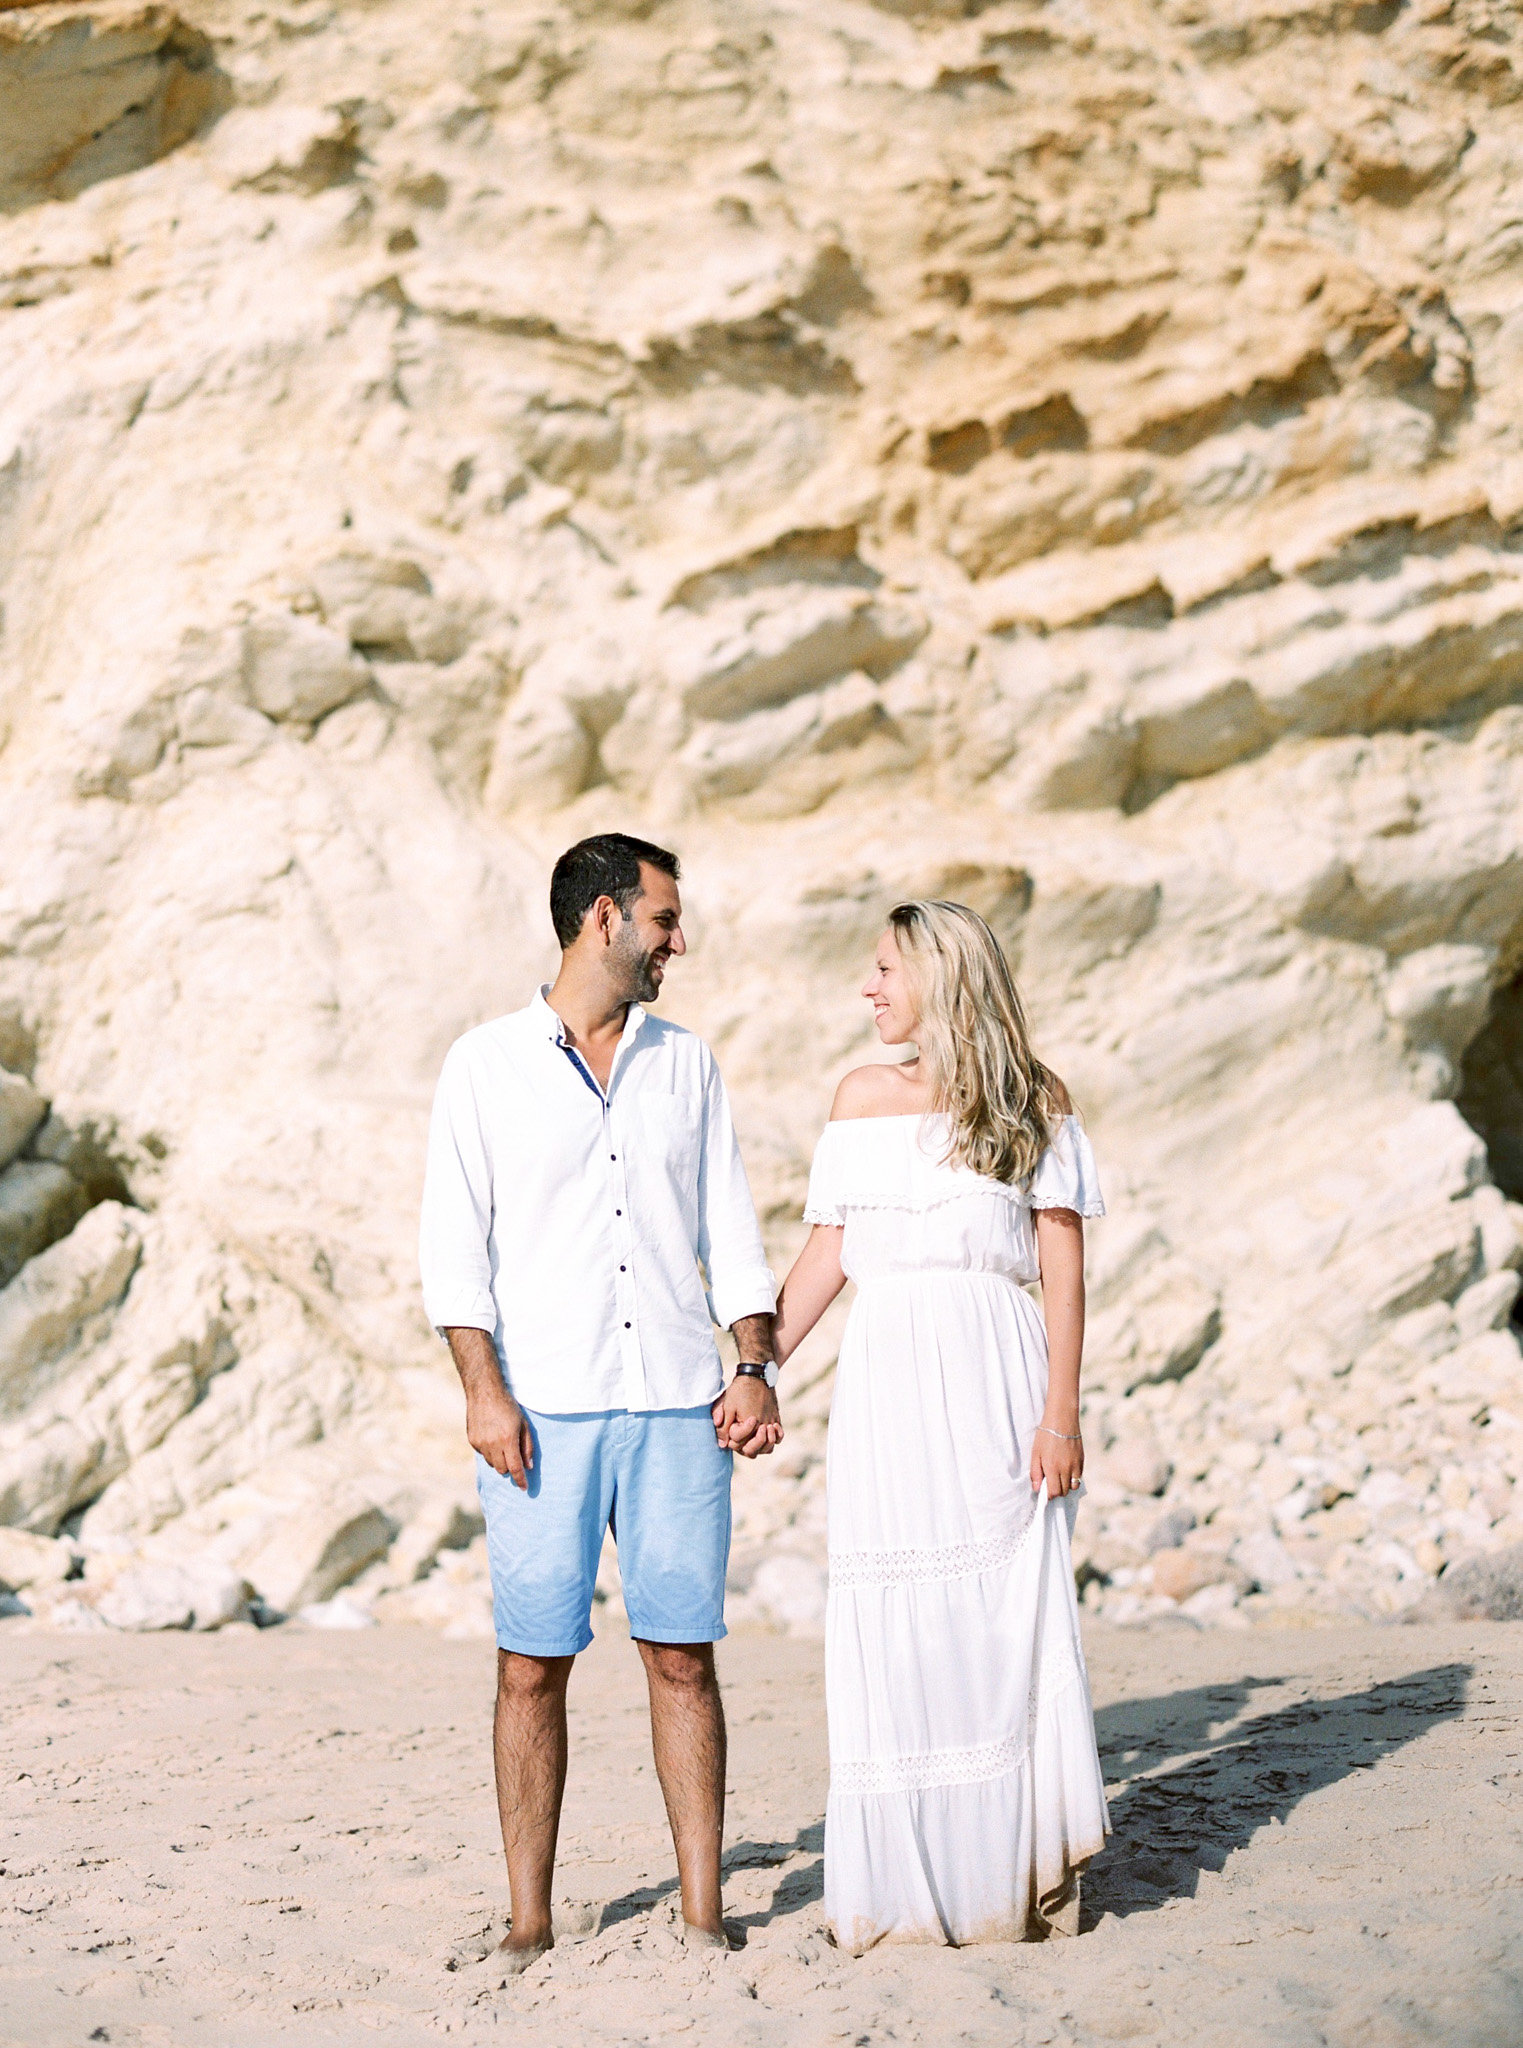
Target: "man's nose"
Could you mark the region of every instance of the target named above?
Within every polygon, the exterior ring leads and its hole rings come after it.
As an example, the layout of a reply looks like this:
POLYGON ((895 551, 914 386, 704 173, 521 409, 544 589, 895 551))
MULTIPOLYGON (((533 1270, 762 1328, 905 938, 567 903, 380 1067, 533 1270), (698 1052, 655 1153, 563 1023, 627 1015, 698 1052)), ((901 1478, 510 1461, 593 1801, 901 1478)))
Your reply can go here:
POLYGON ((679 924, 671 929, 669 943, 671 952, 680 957, 686 953, 686 941, 679 924))

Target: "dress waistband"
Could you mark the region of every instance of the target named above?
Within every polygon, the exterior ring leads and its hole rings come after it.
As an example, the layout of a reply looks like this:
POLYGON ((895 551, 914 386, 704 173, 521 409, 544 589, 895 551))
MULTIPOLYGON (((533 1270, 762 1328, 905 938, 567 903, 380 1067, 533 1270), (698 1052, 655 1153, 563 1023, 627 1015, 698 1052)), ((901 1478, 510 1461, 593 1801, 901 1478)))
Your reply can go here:
POLYGON ((1029 1282, 1014 1274, 993 1269, 914 1267, 891 1272, 879 1272, 862 1277, 852 1276, 859 1290, 869 1286, 912 1281, 919 1282, 931 1279, 996 1282, 1023 1294, 1026 1286, 1035 1282, 1036 1276, 1029 1282))

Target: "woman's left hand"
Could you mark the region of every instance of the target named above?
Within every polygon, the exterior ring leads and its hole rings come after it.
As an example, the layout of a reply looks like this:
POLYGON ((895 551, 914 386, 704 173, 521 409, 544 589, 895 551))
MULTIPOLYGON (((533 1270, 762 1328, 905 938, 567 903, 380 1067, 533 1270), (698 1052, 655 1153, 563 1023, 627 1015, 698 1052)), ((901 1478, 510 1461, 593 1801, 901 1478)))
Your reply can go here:
POLYGON ((1076 1489, 1081 1481, 1084 1465, 1084 1453, 1082 1440, 1071 1440, 1068 1432, 1055 1434, 1056 1424, 1047 1428, 1038 1428, 1034 1437, 1030 1473, 1033 1490, 1038 1490, 1045 1479, 1049 1499, 1058 1498, 1076 1489))

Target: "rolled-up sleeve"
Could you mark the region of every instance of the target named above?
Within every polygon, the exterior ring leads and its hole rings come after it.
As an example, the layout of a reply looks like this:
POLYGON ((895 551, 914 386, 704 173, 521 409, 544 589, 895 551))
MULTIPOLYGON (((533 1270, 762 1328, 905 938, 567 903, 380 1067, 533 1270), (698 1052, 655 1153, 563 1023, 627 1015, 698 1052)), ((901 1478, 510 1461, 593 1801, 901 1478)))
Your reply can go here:
POLYGON ((420 1259, 425 1313, 441 1336, 448 1327, 474 1327, 493 1335, 498 1319, 493 1293, 489 1241, 493 1212, 491 1160, 468 1063, 456 1046, 446 1058, 435 1095, 430 1125, 420 1228, 420 1259))
POLYGON ((775 1279, 767 1265, 745 1168, 736 1138, 727 1095, 716 1063, 705 1047, 703 1112, 699 1172, 699 1216, 698 1253, 708 1279, 709 1308, 714 1322, 726 1328, 747 1315, 773 1313, 776 1303, 775 1279))

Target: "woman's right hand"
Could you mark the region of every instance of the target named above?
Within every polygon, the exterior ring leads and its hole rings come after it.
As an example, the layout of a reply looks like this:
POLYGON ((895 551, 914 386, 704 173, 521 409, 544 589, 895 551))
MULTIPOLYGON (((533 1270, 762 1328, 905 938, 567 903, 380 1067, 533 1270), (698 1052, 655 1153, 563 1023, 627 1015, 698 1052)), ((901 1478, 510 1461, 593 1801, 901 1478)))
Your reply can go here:
POLYGON ((1084 1467, 1084 1446, 1076 1432, 1057 1432, 1056 1426, 1039 1426, 1034 1436, 1030 1468, 1031 1486, 1037 1492, 1045 1481, 1049 1500, 1061 1497, 1079 1487, 1084 1467))

